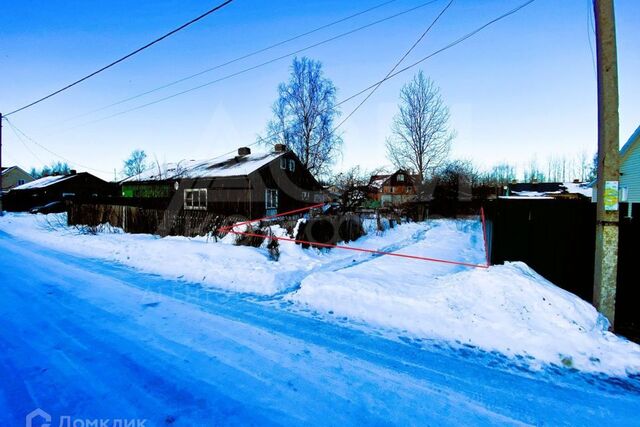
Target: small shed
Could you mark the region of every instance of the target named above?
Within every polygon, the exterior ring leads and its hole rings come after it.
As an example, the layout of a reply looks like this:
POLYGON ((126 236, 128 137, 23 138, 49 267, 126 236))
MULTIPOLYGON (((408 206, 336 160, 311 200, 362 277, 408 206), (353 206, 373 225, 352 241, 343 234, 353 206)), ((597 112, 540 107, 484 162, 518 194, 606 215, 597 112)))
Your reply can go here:
POLYGON ((258 218, 277 214, 301 208, 324 201, 322 187, 294 153, 281 144, 277 144, 273 151, 252 153, 249 147, 238 148, 237 154, 201 161, 192 160, 169 164, 146 171, 139 175, 128 178, 120 183, 122 197, 138 204, 141 199, 153 199, 157 201, 164 201, 165 209, 172 211, 206 211, 223 215, 240 215, 250 218, 258 218))
MULTIPOLYGON (((89 200, 113 196, 116 186, 86 172, 77 173, 72 170, 69 174, 49 176, 34 180, 11 189, 6 195, 5 200, 7 211, 27 211, 67 200, 89 200)), ((60 206, 58 211, 63 211, 64 207, 60 206)))

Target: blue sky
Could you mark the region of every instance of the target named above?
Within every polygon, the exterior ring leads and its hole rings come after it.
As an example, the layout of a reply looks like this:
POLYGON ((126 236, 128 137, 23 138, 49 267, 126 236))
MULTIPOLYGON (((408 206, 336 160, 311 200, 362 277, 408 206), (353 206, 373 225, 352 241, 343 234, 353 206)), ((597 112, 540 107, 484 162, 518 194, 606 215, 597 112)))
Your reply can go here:
MULTIPOLYGON (((356 1, 320 0, 296 1, 292 0, 264 1, 235 0, 230 6, 104 73, 56 97, 9 118, 28 135, 60 156, 104 172, 97 174, 110 179, 133 148, 141 148, 160 161, 212 157, 254 141, 270 117, 278 83, 288 78, 289 58, 165 102, 105 120, 96 120, 246 68, 423 3, 427 0, 398 0, 354 19, 137 100, 82 117, 76 116, 226 61, 383 2, 379 0, 356 1)), ((458 131, 451 155, 471 160, 484 167, 504 160, 521 166, 535 155, 541 164, 550 156, 596 151, 596 81, 589 44, 589 0, 540 0, 467 41, 423 63, 421 69, 439 85, 452 114, 452 126, 458 131)), ((8 112, 68 83, 117 58, 210 8, 215 3, 180 0, 87 2, 78 0, 61 2, 33 1, 5 3, 0 19, 0 111, 8 112)), ((339 101, 382 78, 446 4, 441 0, 412 12, 303 53, 324 63, 325 73, 337 84, 339 101)), ((386 82, 343 128, 345 144, 337 170, 357 164, 369 168, 387 164, 384 145, 397 104, 399 89, 418 71, 418 67, 386 82)), ((621 145, 640 123, 640 31, 640 3, 635 0, 616 1, 619 63, 621 145)), ((413 62, 522 2, 509 0, 457 0, 406 62, 413 62)), ((60 159, 25 139, 26 148, 5 124, 3 162, 27 168, 60 159)), ((343 105, 343 113, 349 113, 359 100, 343 105)))

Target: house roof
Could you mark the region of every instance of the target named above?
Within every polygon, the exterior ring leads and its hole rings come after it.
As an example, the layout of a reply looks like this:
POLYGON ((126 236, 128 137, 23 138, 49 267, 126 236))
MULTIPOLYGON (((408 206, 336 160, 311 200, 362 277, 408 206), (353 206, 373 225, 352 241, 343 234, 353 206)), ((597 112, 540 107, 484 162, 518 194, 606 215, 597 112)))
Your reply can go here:
POLYGON ((254 153, 242 156, 219 157, 207 160, 186 160, 176 163, 166 163, 158 167, 151 168, 137 175, 125 179, 121 182, 144 181, 150 181, 183 178, 208 178, 231 177, 246 176, 261 168, 276 159, 284 155, 286 152, 267 152, 265 153, 254 153))
POLYGON ((21 171, 26 174, 29 175, 28 173, 21 168, 17 166, 10 166, 8 167, 2 167, 1 170, 2 175, 4 175, 14 170, 17 170, 21 171))
POLYGON ((60 175, 43 177, 38 179, 21 185, 13 188, 12 191, 17 190, 22 190, 42 188, 52 185, 52 184, 61 182, 66 180, 77 175, 60 175))
POLYGON ((634 144, 640 141, 640 126, 638 126, 638 127, 621 149, 620 153, 621 157, 625 157, 630 151, 634 144))
POLYGON ((564 194, 578 194, 591 199, 593 189, 591 188, 589 183, 559 182, 548 183, 544 182, 542 183, 523 183, 509 184, 511 196, 503 196, 500 198, 546 198, 564 194))
POLYGON ((408 172, 402 169, 398 169, 397 171, 391 174, 374 175, 370 177, 369 186, 377 189, 381 189, 388 180, 395 175, 402 173, 410 177, 412 181, 419 181, 419 175, 415 174, 415 175, 408 172))

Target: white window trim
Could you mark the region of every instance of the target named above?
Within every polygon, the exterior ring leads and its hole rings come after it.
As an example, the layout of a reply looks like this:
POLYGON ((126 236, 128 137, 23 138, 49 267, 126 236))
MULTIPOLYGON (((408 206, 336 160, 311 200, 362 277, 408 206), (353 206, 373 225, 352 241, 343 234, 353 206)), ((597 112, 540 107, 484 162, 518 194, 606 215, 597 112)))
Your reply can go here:
POLYGON ((293 159, 289 159, 288 164, 289 162, 289 170, 290 172, 294 172, 295 170, 295 161, 293 159))
POLYGON ((280 159, 280 167, 282 170, 286 170, 287 168, 287 159, 283 157, 283 158, 280 159))
POLYGON ((184 210, 207 210, 207 189, 198 188, 194 189, 184 189, 184 210), (198 199, 197 207, 194 202, 194 198, 192 196, 192 205, 188 205, 187 200, 187 194, 192 193, 194 196, 197 195, 198 199))
POLYGON ((400 182, 404 182, 405 181, 405 177, 404 174, 398 174, 397 176, 397 180, 400 182))
POLYGON ((265 188, 265 209, 277 209, 279 200, 278 199, 278 190, 276 189, 267 188, 266 190, 265 188))

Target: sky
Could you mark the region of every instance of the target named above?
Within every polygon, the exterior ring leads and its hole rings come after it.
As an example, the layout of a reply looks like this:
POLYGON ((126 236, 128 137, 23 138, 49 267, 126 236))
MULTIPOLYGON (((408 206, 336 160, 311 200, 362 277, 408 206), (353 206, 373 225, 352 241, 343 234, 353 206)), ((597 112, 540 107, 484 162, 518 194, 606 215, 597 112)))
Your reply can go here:
MULTIPOLYGON (((380 4, 387 0, 286 0, 266 1, 236 0, 228 6, 128 60, 44 102, 8 117, 27 137, 18 138, 5 122, 3 129, 3 165, 16 164, 26 169, 59 160, 111 180, 133 149, 144 149, 155 162, 210 158, 254 142, 269 120, 278 84, 288 78, 292 56, 150 106, 129 110, 291 53, 337 35, 429 2, 425 0, 396 0, 354 18, 178 84, 109 108, 104 107, 380 4)), ((357 165, 370 169, 389 164, 384 147, 402 88, 419 69, 436 82, 451 112, 451 127, 456 130, 451 157, 471 160, 483 169, 505 161, 521 167, 535 157, 542 164, 551 156, 572 155, 597 151, 597 105, 590 0, 537 0, 529 6, 462 43, 385 82, 342 128, 344 144, 336 171, 357 165)), ((4 4, 0 20, 0 109, 4 113, 25 105, 109 63, 213 7, 219 1, 162 0, 134 2, 119 0, 104 2, 31 0, 4 4)), ((338 102, 382 79, 447 3, 437 0, 415 10, 297 54, 322 61, 325 75, 335 83, 338 102)), ((621 146, 640 124, 640 31, 640 1, 618 0, 616 6, 620 103, 620 140, 621 146)), ((456 0, 403 64, 411 64, 499 15, 521 4, 524 0, 456 0)), ((345 117, 362 98, 341 105, 345 117)))

